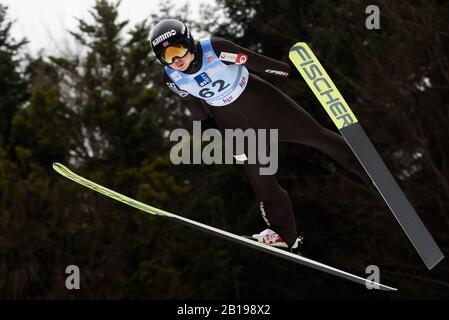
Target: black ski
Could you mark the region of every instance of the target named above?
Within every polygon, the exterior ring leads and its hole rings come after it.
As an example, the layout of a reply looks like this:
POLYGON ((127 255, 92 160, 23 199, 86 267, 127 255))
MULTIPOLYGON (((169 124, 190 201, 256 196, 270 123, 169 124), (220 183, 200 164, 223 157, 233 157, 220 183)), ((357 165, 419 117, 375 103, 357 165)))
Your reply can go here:
POLYGON ((292 61, 333 121, 372 180, 380 193, 426 265, 430 270, 445 257, 395 180, 344 99, 316 57, 306 43, 298 41, 290 50, 289 56, 292 61))

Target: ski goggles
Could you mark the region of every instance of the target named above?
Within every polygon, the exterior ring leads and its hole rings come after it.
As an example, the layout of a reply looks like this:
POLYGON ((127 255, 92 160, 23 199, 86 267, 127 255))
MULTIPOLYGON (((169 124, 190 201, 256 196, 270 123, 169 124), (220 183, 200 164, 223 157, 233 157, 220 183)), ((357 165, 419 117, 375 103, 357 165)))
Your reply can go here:
POLYGON ((166 48, 162 51, 161 56, 160 55, 162 61, 167 64, 171 64, 173 63, 175 58, 183 58, 189 52, 189 48, 186 45, 182 44, 175 44, 166 48))

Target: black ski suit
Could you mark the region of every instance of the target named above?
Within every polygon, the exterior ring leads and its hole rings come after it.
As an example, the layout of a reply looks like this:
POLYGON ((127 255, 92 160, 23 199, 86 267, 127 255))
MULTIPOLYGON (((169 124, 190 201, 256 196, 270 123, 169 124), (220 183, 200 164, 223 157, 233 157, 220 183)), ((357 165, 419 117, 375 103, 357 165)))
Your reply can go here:
MULTIPOLYGON (((200 120, 210 123, 213 119, 220 130, 238 128, 245 130, 249 128, 260 129, 278 129, 279 141, 295 142, 316 148, 332 157, 344 167, 368 183, 370 179, 366 174, 347 144, 341 136, 323 127, 294 101, 271 84, 251 72, 276 74, 287 77, 291 70, 289 64, 269 58, 239 46, 227 40, 212 36, 211 41, 216 56, 223 52, 238 54, 244 53, 248 56, 245 66, 251 73, 245 90, 235 101, 228 105, 220 107, 216 107, 206 104, 203 100, 186 93, 176 86, 163 71, 163 81, 175 92, 181 95, 186 105, 190 110, 195 120, 200 120)), ((259 175, 260 164, 243 164, 253 188, 258 202, 263 201, 265 211, 271 228, 283 237, 288 245, 292 245, 298 235, 294 213, 288 194, 278 183, 274 175, 259 175)), ((201 68, 201 58, 199 64, 187 73, 193 74, 201 68)), ((197 43, 197 55, 202 56, 202 47, 197 43)), ((222 62, 228 65, 232 62, 222 62)))

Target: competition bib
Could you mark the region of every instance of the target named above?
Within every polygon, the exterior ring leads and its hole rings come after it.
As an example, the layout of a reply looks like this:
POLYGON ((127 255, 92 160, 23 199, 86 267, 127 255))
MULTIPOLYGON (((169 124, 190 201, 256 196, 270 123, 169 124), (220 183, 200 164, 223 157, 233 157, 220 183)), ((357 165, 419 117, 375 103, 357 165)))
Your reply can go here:
POLYGON ((203 100, 210 105, 215 106, 225 106, 235 101, 245 89, 249 78, 249 73, 246 67, 242 65, 226 65, 218 58, 213 49, 209 38, 200 41, 203 53, 201 69, 196 73, 192 74, 188 74, 166 67, 165 68, 166 73, 173 82, 182 90, 186 91, 190 94, 203 100))

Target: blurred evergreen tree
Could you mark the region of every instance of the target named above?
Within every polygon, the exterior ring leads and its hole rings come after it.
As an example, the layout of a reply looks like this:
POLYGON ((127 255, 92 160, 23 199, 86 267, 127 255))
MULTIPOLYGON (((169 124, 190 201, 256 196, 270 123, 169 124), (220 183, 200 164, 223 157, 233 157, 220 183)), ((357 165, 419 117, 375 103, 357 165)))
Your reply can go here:
MULTIPOLYGON (((429 227, 446 249, 447 245, 447 141, 448 43, 445 25, 449 11, 447 4, 433 1, 420 1, 416 7, 404 2, 380 1, 382 31, 367 31, 364 27, 366 2, 321 0, 303 1, 217 0, 217 6, 204 7, 202 20, 191 21, 188 6, 179 11, 173 10, 173 2, 165 2, 151 19, 133 26, 118 18, 119 3, 97 0, 88 19, 79 21, 79 27, 71 33, 81 46, 81 50, 60 56, 32 59, 22 54, 24 41, 12 40, 6 6, 0 6, 0 295, 6 298, 143 298, 151 299, 228 298, 321 298, 378 297, 345 281, 222 241, 155 217, 144 216, 133 209, 81 187, 56 175, 49 166, 55 161, 63 162, 90 179, 147 203, 237 233, 247 233, 263 227, 248 179, 239 166, 175 166, 170 163, 168 133, 172 128, 191 127, 189 113, 178 98, 169 91, 161 81, 162 68, 152 57, 148 36, 152 24, 163 18, 174 17, 185 21, 199 37, 210 32, 273 58, 288 62, 288 50, 297 41, 308 42, 352 108, 429 227), (70 264, 79 265, 84 289, 78 292, 65 290, 65 267, 70 264)), ((446 263, 429 276, 383 202, 364 191, 327 157, 309 148, 283 144, 281 148, 279 180, 288 192, 297 211, 298 226, 305 232, 307 256, 361 275, 373 261, 381 267, 382 281, 396 283, 398 278, 408 280, 399 293, 404 297, 442 297, 448 284, 446 263)), ((322 123, 333 130, 332 124, 298 74, 293 71, 290 80, 267 78, 294 99, 322 123)))
POLYGON ((21 57, 23 57, 23 47, 27 42, 26 38, 18 41, 13 38, 11 34, 11 28, 14 23, 7 18, 7 7, 0 3, 0 90, 2 98, 0 101, 0 147, 11 156, 12 151, 9 146, 10 142, 12 120, 14 116, 19 109, 25 102, 27 98, 27 83, 23 73, 23 65, 21 65, 21 57))

